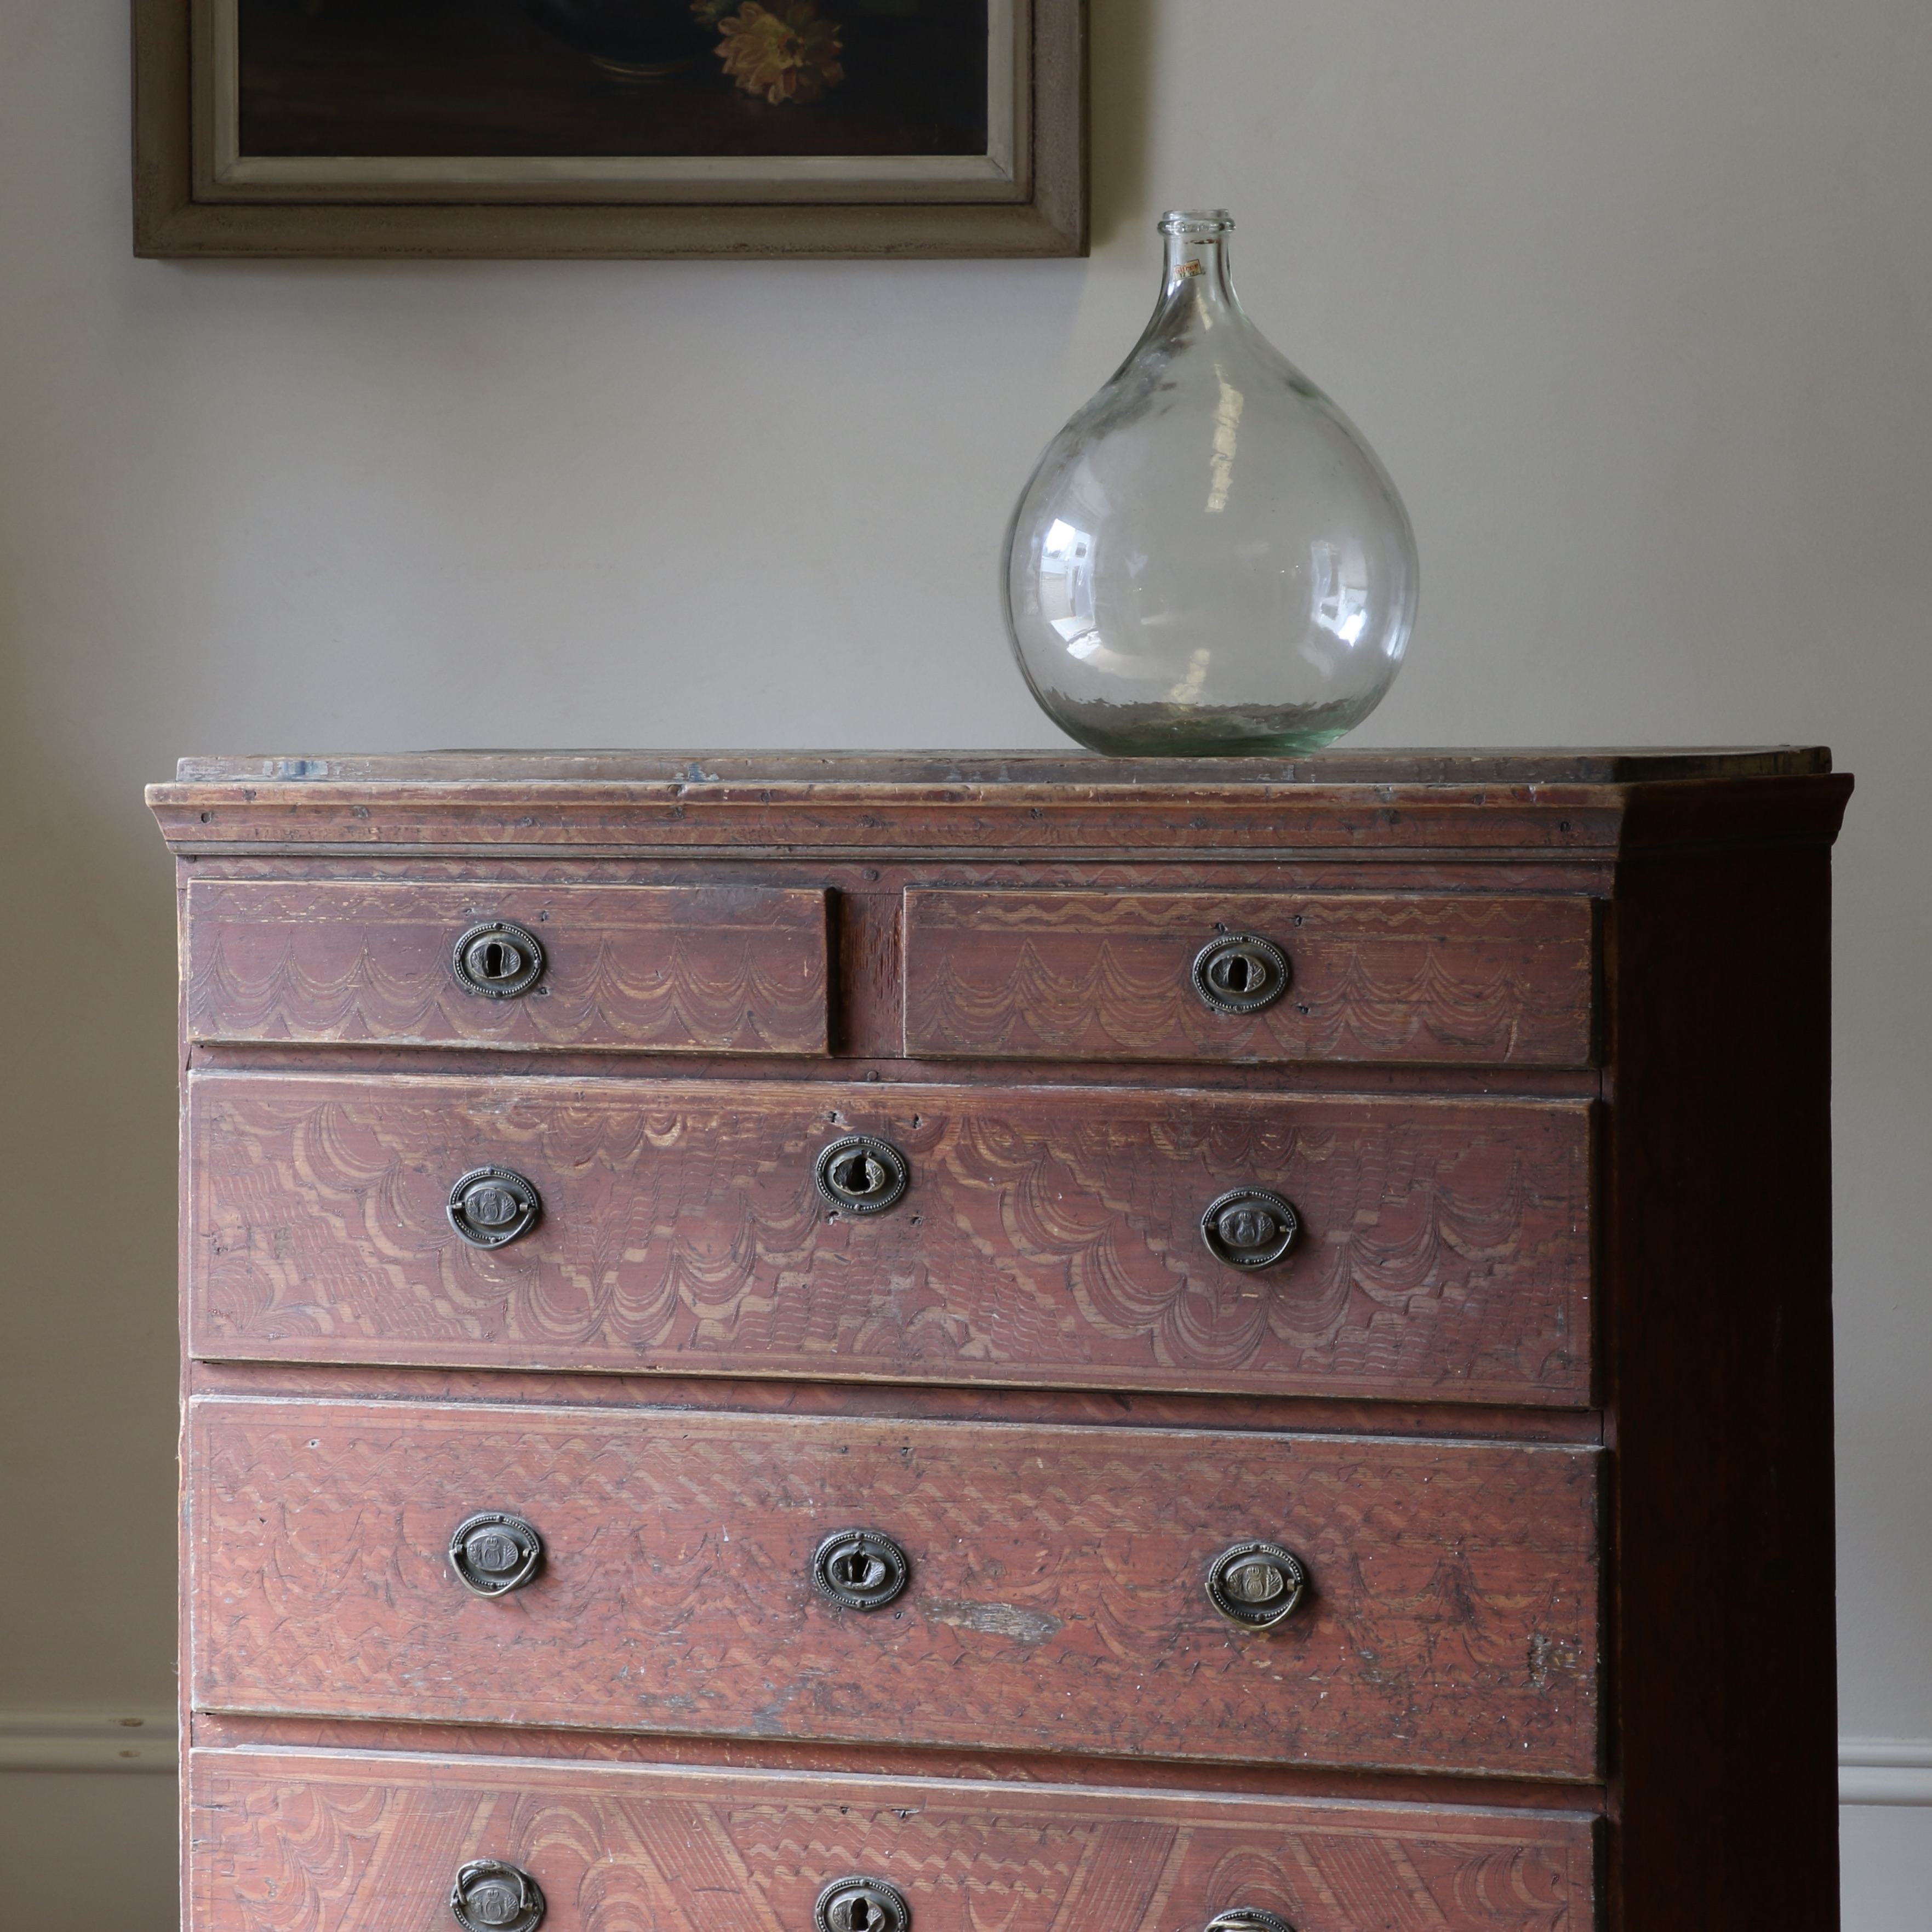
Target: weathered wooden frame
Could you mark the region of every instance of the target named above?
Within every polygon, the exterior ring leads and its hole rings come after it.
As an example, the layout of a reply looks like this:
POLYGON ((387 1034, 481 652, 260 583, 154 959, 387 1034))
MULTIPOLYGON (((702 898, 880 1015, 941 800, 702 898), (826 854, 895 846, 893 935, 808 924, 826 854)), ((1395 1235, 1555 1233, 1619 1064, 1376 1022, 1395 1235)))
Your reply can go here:
POLYGON ((577 183, 441 182, 407 200, 399 189, 235 181, 220 165, 214 0, 134 0, 134 252, 147 257, 797 258, 1070 256, 1088 252, 1086 0, 1025 0, 1015 52, 1012 167, 983 183, 772 184, 708 200, 702 179, 649 182, 613 175, 577 183))

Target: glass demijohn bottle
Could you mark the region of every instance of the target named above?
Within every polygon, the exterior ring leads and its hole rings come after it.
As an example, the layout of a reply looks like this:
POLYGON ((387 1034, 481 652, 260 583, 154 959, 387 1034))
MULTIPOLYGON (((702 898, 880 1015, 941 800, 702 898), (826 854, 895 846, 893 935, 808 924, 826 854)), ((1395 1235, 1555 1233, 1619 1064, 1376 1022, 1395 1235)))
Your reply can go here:
POLYGON ((1017 505, 1007 535, 1004 578, 1009 630, 1024 675, 1044 710, 1070 735, 1095 750, 1117 755, 1298 753, 1328 744, 1359 723, 1383 697, 1400 667, 1414 616, 1418 569, 1414 536, 1394 484, 1347 418, 1262 336, 1234 296, 1226 260, 1232 220, 1224 210, 1168 213, 1163 290, 1151 320, 1127 361, 1050 445, 1017 505))

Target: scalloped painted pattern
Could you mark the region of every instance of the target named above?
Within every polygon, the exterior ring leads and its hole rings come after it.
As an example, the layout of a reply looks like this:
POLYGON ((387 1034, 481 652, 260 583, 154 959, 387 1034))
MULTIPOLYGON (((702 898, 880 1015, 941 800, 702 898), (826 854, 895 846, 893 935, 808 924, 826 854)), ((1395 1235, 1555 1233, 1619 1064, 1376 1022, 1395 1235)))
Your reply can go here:
POLYGON ((190 1039, 231 1041, 488 1046, 530 1050, 608 1048, 658 1052, 821 1054, 828 1049, 826 898, 823 890, 731 886, 526 886, 386 882, 208 880, 190 884, 184 1014, 190 1039), (500 917, 524 923, 544 942, 548 964, 537 990, 520 998, 496 1000, 465 992, 449 968, 454 942, 472 923, 500 917))
POLYGON ((191 1772, 191 1897, 203 1932, 367 1932, 446 1924, 446 1897, 455 1869, 476 1856, 508 1858, 534 1873, 550 1903, 549 1932, 799 1932, 821 1886, 855 1871, 886 1876, 908 1893, 917 1932, 1194 1932, 1217 1911, 1237 1904, 1268 1906, 1304 1932, 1592 1932, 1592 1823, 1576 1815, 1080 1792, 1034 1786, 969 1790, 951 1783, 590 1772, 579 1768, 357 1763, 304 1756, 283 1763, 200 1752, 191 1772))
POLYGON ((909 890, 905 898, 905 1042, 913 1055, 1267 1061, 1300 1059, 1582 1066, 1591 1060, 1593 912, 1588 898, 1112 893, 1015 890, 974 892, 909 890), (1252 932, 1274 940, 1290 957, 1292 983, 1277 1004, 1246 1018, 1211 1012, 1193 990, 1190 964, 1199 949, 1224 932, 1252 932))
POLYGON ((1595 1774, 1598 1452, 1566 1446, 1065 1426, 862 1422, 836 1418, 204 1399, 192 1408, 194 1696, 210 1709, 452 1721, 1009 1748, 1582 1778, 1595 1774), (1208 1565, 1233 1542, 1258 1535, 1286 1544, 1310 1569, 1311 1600, 1273 1633, 1245 1631, 1216 1615, 1204 1588, 1208 1565), (810 1587, 809 1556, 818 1538, 851 1525, 885 1531, 908 1551, 913 1581, 891 1610, 865 1616, 826 1607, 810 1587), (472 1598, 454 1580, 444 1552, 454 1523, 481 1508, 513 1510, 535 1523, 547 1546, 539 1579, 502 1599, 472 1598))
POLYGON ((1586 1104, 942 1088, 196 1074, 190 1084, 195 1181, 190 1253, 193 1347, 211 1358, 864 1376, 1054 1385, 1346 1394, 1580 1406, 1589 1394, 1590 1113, 1586 1104), (818 1148, 850 1130, 881 1134, 908 1151, 914 1178, 902 1207, 872 1220, 828 1216, 810 1178, 818 1148), (1237 1274, 1207 1253, 1197 1224, 1208 1202, 1241 1184, 1276 1188, 1298 1205, 1304 1231, 1286 1262, 1258 1274, 1237 1274), (489 1253, 462 1244, 444 1213, 449 1183, 484 1163, 525 1173, 543 1196, 544 1218, 531 1234, 489 1253))

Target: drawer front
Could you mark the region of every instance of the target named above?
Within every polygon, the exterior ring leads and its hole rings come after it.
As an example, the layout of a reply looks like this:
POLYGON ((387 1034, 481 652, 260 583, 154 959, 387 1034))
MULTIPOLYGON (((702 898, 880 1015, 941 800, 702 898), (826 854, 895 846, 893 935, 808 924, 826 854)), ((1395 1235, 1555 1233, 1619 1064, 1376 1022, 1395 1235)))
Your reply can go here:
POLYGON ((1048 1426, 880 1423, 731 1414, 208 1400, 195 1404, 191 1425, 194 1696, 207 1709, 943 1745, 1342 1766, 1381 1766, 1582 1779, 1596 1771, 1597 1451, 1563 1446, 1048 1426), (1216 1612, 1206 1586, 1216 1558, 1249 1539, 1285 1546, 1306 1568, 1308 1600, 1271 1630, 1241 1628, 1216 1612), (878 1531, 903 1547, 911 1580, 896 1601, 867 1612, 834 1606, 815 1593, 811 1569, 821 1540, 853 1528, 878 1531), (480 1511, 508 1512, 535 1526, 544 1553, 533 1581, 494 1598, 470 1594, 446 1554, 457 1526, 480 1511))
POLYGON ((910 1056, 1265 1062, 1300 1060, 1582 1066, 1592 1060, 1592 904, 1586 898, 1179 894, 911 890, 904 900, 904 1040, 910 1056), (1268 940, 1286 960, 1287 987, 1270 1004, 1246 1015, 1215 1010, 1195 984, 1196 956, 1219 938, 1244 934, 1268 940))
POLYGON ((189 886, 184 1011, 188 1036, 194 1040, 485 1046, 516 1049, 610 1048, 668 1052, 823 1054, 827 1049, 827 920, 824 892, 732 886, 568 886, 196 880, 189 886), (512 921, 536 936, 544 954, 541 975, 526 992, 501 998, 466 986, 452 964, 458 941, 472 928, 512 921))
POLYGON ((1072 1387, 1345 1394, 1563 1406, 1589 1400, 1590 1111, 1586 1104, 1178 1094, 1106 1090, 1025 1093, 937 1087, 200 1075, 191 1078, 190 1346, 211 1358, 850 1377, 1072 1387), (1285 1196, 1301 1218, 1295 1246, 1274 1266, 1247 1270, 1214 1257, 1201 1234, 1202 1211, 1225 1192, 1252 1185, 1285 1196), (904 1151, 911 1183, 897 1207, 874 1216, 830 1213, 813 1180, 820 1151, 853 1132, 884 1137, 904 1151), (453 1182, 492 1165, 524 1175, 541 1196, 541 1219, 506 1246, 480 1250, 458 1238, 447 1212, 453 1182))
POLYGON ((1280 1913, 1300 1932, 1592 1932, 1592 1821, 1577 1814, 1087 1791, 1050 1787, 478 1762, 196 1751, 188 1774, 190 1901, 195 1932, 368 1932, 447 1926, 452 1883, 466 1862, 488 1858, 514 1864, 536 1880, 546 1904, 545 1932, 810 1932, 820 1892, 854 1874, 884 1879, 903 1892, 918 1932, 1199 1932, 1217 1912, 1242 1904, 1280 1913))

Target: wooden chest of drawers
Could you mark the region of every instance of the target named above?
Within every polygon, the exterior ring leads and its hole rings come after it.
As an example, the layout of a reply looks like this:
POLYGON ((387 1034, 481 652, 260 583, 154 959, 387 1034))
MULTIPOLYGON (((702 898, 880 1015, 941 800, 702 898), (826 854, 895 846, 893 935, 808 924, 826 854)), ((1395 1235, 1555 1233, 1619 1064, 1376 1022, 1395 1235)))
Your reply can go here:
POLYGON ((1850 788, 1821 752, 1328 754, 1310 761, 1114 762, 1079 756, 512 754, 192 761, 149 796, 180 866, 183 911, 186 1922, 197 1932, 1722 1932, 1835 1926, 1828 1244, 1828 852, 1850 788))

